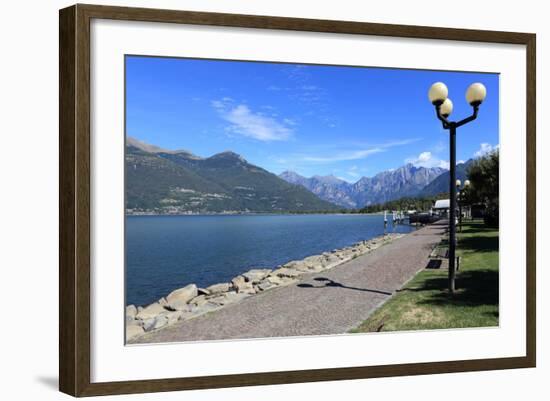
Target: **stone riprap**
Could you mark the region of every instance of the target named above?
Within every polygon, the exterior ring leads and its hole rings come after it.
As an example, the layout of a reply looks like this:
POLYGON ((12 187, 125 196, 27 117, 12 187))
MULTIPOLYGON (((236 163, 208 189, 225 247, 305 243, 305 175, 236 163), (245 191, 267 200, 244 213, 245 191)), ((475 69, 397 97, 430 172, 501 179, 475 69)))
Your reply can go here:
POLYGON ((404 235, 392 233, 357 243, 347 247, 307 257, 301 260, 291 261, 274 269, 252 269, 233 278, 230 282, 214 284, 204 289, 200 288, 193 284, 174 290, 170 294, 154 303, 144 307, 132 305, 126 306, 126 340, 131 341, 136 339, 145 333, 159 329, 179 321, 185 321, 222 308, 227 305, 236 303, 246 298, 265 291, 298 282, 305 274, 324 271, 340 265, 367 253, 404 235))

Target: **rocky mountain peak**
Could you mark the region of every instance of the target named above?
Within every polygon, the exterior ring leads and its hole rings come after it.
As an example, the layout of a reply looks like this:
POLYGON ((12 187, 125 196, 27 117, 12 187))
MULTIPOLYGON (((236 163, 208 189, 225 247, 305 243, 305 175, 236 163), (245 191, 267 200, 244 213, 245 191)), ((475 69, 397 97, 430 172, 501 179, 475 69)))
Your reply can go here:
POLYGON ((232 151, 228 150, 213 155, 213 156, 209 157, 209 159, 224 159, 229 160, 233 159, 240 162, 246 163, 247 161, 240 155, 232 151))
POLYGON ((332 174, 329 175, 324 176, 316 175, 312 177, 312 178, 320 182, 320 183, 332 185, 338 185, 347 182, 337 177, 332 174))
POLYGON ((371 204, 384 202, 406 196, 415 196, 428 184, 446 170, 439 168, 432 168, 418 167, 410 163, 395 169, 383 171, 372 177, 361 177, 356 183, 349 183, 332 175, 324 176, 317 175, 309 178, 303 177, 293 172, 285 172, 279 176, 292 184, 301 185, 323 199, 347 208, 359 208, 371 204))
POLYGON ((136 138, 127 135, 126 140, 126 146, 131 146, 148 153, 160 154, 161 153, 172 154, 176 154, 184 156, 188 158, 198 160, 202 158, 184 149, 171 150, 159 147, 159 146, 149 144, 136 138))

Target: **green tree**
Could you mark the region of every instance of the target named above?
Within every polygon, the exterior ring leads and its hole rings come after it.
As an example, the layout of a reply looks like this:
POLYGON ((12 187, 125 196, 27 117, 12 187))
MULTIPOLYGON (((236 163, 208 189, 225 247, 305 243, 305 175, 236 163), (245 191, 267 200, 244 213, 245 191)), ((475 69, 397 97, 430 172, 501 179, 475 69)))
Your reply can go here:
POLYGON ((382 203, 366 206, 358 211, 361 213, 374 213, 386 210, 394 210, 405 211, 409 210, 424 211, 430 210, 436 200, 448 198, 448 193, 442 193, 435 196, 425 197, 405 197, 382 203))
POLYGON ((485 221, 487 225, 498 226, 499 222, 499 151, 495 150, 475 160, 470 167, 468 171, 468 175, 471 185, 465 193, 466 201, 471 204, 480 203, 485 205, 486 209, 485 221))

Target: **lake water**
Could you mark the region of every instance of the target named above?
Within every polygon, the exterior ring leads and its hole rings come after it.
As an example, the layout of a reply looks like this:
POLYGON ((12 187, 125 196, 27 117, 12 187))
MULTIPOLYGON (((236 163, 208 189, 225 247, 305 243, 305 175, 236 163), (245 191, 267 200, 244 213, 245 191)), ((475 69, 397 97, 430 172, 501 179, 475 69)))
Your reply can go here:
MULTIPOLYGON (((202 288, 215 283, 230 281, 234 277, 252 268, 273 268, 283 263, 343 247, 384 234, 383 215, 221 215, 196 216, 126 216, 126 304, 144 305, 155 301, 177 288, 193 283, 202 288)), ((409 232, 415 228, 405 225, 394 226, 389 222, 387 232, 409 232)))

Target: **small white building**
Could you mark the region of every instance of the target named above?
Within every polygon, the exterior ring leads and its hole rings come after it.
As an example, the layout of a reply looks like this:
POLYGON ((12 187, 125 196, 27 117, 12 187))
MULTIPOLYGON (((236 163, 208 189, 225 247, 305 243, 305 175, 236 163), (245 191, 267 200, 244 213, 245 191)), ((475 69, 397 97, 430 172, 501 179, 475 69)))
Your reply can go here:
MULTIPOLYGON (((443 217, 447 217, 449 215, 450 203, 450 199, 444 199, 440 200, 437 200, 433 206, 432 211, 438 214, 443 217)), ((463 217, 469 218, 471 216, 470 207, 468 206, 462 206, 461 210, 463 217)), ((458 220, 459 217, 459 210, 457 208, 456 214, 458 220)), ((458 202, 457 205, 458 207, 458 202)))
POLYGON ((446 217, 449 215, 450 203, 450 199, 440 199, 442 200, 437 200, 432 208, 433 213, 434 213, 442 217, 446 217))
POLYGON ((434 206, 433 207, 434 210, 443 211, 448 211, 450 207, 450 199, 442 199, 436 201, 434 206))

